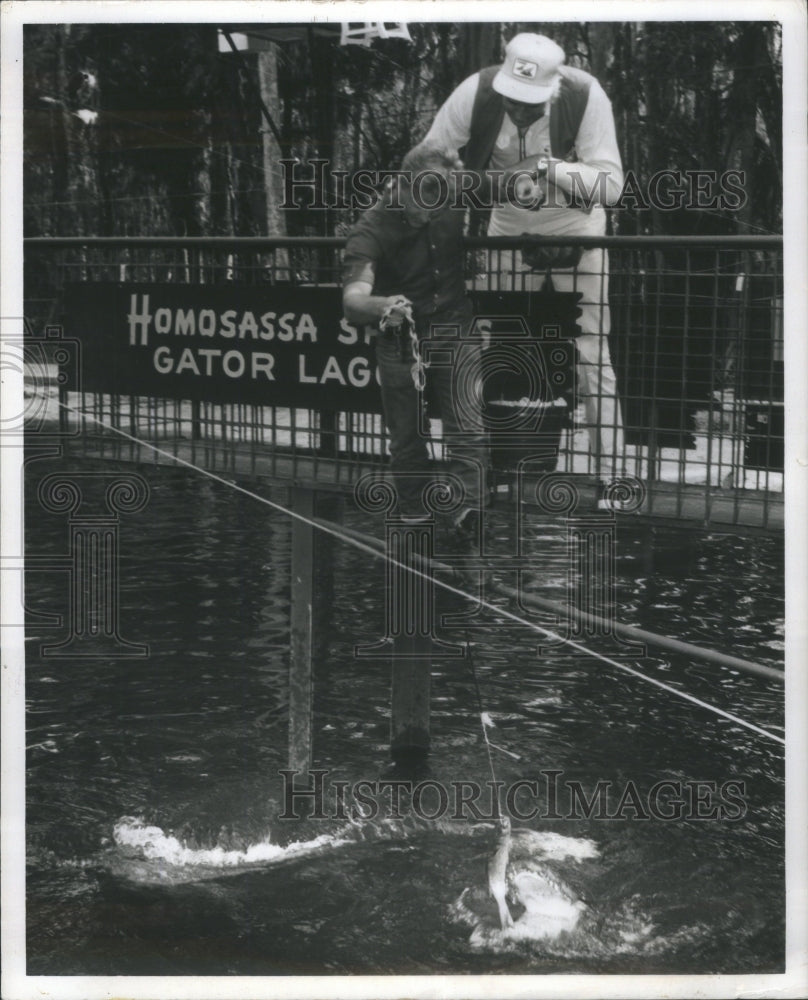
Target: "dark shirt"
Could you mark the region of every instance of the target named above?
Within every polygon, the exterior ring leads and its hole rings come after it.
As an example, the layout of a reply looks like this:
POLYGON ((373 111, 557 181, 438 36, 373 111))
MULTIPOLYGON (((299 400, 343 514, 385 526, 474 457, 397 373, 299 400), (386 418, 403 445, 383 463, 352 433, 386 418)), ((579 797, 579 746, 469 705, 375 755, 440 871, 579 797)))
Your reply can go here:
POLYGON ((464 213, 449 206, 431 213, 426 225, 416 228, 407 223, 403 210, 389 207, 383 198, 372 208, 363 213, 348 237, 343 266, 343 285, 360 280, 373 284, 372 294, 381 296, 404 295, 412 302, 416 321, 439 314, 464 313, 469 309, 465 286, 462 242, 464 213))

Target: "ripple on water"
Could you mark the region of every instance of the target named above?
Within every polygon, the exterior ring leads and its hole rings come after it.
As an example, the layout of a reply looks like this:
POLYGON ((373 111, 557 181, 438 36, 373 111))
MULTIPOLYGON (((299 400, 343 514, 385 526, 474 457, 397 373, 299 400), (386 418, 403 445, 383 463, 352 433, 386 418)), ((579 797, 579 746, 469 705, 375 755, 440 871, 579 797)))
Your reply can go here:
MULTIPOLYGON (((560 862, 555 874, 588 904, 575 928, 550 940, 471 941, 473 929, 450 915, 463 890, 483 887, 493 831, 483 825, 467 838, 437 822, 417 830, 365 825, 361 832, 325 822, 294 833, 279 821, 288 700, 289 530, 285 521, 222 487, 179 476, 168 485, 155 471, 149 508, 128 518, 121 536, 127 583, 121 598, 121 626, 128 639, 150 643, 144 661, 39 662, 30 642, 26 689, 29 706, 29 972, 41 973, 254 974, 349 972, 742 972, 775 965, 783 956, 783 764, 780 748, 590 658, 550 648, 524 627, 495 625, 488 615, 469 627, 483 706, 497 724, 491 738, 522 759, 494 753, 497 778, 539 780, 538 808, 547 805, 540 770, 555 769, 590 793, 601 779, 620 789, 631 779, 643 795, 654 781, 746 781, 747 815, 733 823, 534 818, 533 828, 596 841, 600 858, 560 862)), ((774 543, 621 526, 616 554, 618 604, 632 624, 780 664, 783 639, 782 550, 774 543)), ((390 692, 389 659, 359 659, 353 650, 384 635, 384 570, 351 549, 333 546, 334 589, 321 600, 315 678, 315 763, 328 762, 331 778, 376 780, 385 764, 390 692)), ((469 663, 441 661, 434 681, 433 766, 441 781, 490 779, 469 663)), ((783 732, 782 690, 673 656, 626 662, 776 732, 783 732)), ((562 602, 567 580, 566 524, 531 521, 525 551, 535 564, 530 589, 562 602)), ((65 526, 56 517, 36 537, 39 555, 63 555, 65 526)), ((49 611, 65 600, 56 574, 41 574, 40 607, 49 611)), ((466 642, 465 628, 437 627, 449 642, 466 642)), ((462 610, 455 598, 439 595, 439 612, 462 610)), ((366 530, 362 516, 348 510, 348 526, 366 530)))

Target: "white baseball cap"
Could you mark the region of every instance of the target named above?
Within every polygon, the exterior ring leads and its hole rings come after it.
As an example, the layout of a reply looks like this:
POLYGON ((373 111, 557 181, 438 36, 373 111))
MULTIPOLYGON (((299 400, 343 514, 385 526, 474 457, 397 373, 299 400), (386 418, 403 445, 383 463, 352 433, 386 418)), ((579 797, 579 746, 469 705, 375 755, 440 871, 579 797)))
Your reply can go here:
POLYGON ((506 47, 506 57, 492 84, 494 90, 507 98, 524 103, 537 104, 546 102, 553 94, 560 75, 558 69, 565 59, 564 51, 554 42, 545 36, 531 33, 520 33, 513 37, 506 47))

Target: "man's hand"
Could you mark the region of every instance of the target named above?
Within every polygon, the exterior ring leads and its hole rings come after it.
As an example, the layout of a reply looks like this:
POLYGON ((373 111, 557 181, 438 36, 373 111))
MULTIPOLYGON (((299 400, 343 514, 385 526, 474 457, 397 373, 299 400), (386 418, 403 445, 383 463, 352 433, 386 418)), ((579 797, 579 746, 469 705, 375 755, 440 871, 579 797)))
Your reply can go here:
POLYGON ((384 311, 381 318, 380 329, 386 329, 391 328, 396 329, 401 326, 405 320, 410 320, 412 316, 411 308, 412 304, 407 298, 401 295, 387 297, 384 311))
POLYGON ((526 174, 515 175, 513 182, 513 202, 520 207, 530 210, 537 210, 547 201, 547 184, 546 177, 537 178, 526 174))

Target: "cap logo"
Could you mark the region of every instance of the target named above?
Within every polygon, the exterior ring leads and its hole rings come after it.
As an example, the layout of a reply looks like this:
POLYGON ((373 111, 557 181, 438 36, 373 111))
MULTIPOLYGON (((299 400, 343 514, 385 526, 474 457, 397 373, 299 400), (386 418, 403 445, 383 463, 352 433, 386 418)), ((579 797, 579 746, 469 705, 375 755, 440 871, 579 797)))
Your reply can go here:
POLYGON ((514 75, 525 79, 535 79, 538 69, 538 64, 534 62, 519 58, 515 58, 513 69, 514 75))

